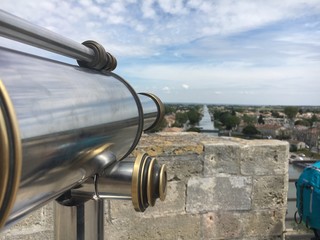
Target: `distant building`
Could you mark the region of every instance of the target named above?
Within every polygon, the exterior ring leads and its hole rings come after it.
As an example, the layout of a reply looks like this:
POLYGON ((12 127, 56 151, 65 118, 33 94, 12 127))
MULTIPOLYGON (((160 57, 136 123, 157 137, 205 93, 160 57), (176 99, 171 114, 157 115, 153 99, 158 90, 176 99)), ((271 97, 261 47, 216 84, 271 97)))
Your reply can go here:
POLYGON ((310 148, 318 146, 317 145, 318 138, 320 135, 320 129, 316 128, 310 128, 302 126, 296 127, 298 126, 296 126, 293 131, 293 138, 299 141, 302 141, 306 143, 310 148))
POLYGON ((262 124, 256 124, 255 126, 258 131, 265 136, 271 136, 272 138, 276 138, 280 135, 282 127, 279 125, 262 124))
POLYGON ((286 118, 282 118, 266 117, 268 118, 264 118, 265 124, 270 125, 279 125, 283 126, 283 125, 288 123, 288 119, 286 118))
POLYGON ((175 114, 168 114, 170 115, 165 115, 164 117, 166 120, 168 124, 168 127, 172 127, 175 122, 175 114))
POLYGON ((290 149, 293 147, 297 149, 298 150, 307 148, 306 147, 306 143, 301 141, 294 140, 290 140, 288 141, 290 145, 290 149))

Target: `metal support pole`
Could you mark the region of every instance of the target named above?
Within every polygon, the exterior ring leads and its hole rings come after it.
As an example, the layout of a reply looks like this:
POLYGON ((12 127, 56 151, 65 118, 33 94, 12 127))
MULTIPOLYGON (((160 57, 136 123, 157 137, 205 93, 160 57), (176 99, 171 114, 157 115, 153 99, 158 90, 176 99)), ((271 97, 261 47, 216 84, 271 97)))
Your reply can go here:
POLYGON ((54 211, 55 215, 54 217, 55 221, 54 226, 54 239, 59 240, 104 240, 104 201, 101 199, 97 200, 89 200, 76 206, 66 206, 62 205, 57 202, 54 203, 54 211))
POLYGON ((0 36, 1 36, 17 41, 37 47, 69 57, 87 62, 92 62, 95 57, 95 53, 92 49, 85 46, 79 43, 43 28, 32 24, 24 20, 6 12, 0 9, 0 36))

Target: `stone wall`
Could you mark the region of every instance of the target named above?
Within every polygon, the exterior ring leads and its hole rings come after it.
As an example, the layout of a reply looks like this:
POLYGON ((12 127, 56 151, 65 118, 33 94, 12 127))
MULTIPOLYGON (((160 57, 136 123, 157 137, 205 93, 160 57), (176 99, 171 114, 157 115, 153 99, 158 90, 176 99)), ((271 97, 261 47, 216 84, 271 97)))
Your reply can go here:
MULTIPOLYGON (((156 206, 152 208, 148 208, 145 213, 135 213, 130 201, 106 201, 105 224, 105 239, 115 240, 122 239, 216 239, 268 240, 283 239, 287 201, 288 177, 288 143, 272 140, 243 140, 232 138, 210 137, 202 134, 190 133, 159 133, 161 134, 144 135, 134 153, 145 152, 152 156, 156 156, 160 163, 166 163, 168 168, 168 193, 165 202, 157 201, 156 206)), ((53 239, 52 208, 50 204, 12 228, 2 233, 0 239, 53 239)))

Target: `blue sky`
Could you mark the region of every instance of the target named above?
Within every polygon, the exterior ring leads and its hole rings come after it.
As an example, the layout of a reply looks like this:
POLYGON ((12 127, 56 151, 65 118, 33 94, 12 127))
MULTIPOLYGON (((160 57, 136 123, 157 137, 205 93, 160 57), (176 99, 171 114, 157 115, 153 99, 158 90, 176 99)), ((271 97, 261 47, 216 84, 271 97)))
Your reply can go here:
MULTIPOLYGON (((114 72, 125 78, 139 92, 150 92, 156 94, 165 102, 185 102, 227 104, 291 105, 320 105, 320 0, 254 0, 250 1, 244 0, 147 0, 143 1, 129 0, 118 1, 88 0, 71 1, 55 0, 40 1, 36 0, 1 0, 1 8, 24 19, 80 42, 91 39, 101 43, 110 52, 117 57, 118 67, 114 72)), ((0 37, 0 45, 72 63, 74 61, 4 39, 0 37)))

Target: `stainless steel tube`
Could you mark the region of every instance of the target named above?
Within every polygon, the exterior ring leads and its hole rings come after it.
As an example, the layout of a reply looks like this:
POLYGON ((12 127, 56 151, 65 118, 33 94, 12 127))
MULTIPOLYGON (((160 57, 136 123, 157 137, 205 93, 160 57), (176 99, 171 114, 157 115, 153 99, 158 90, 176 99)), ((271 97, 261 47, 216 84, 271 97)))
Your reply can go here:
POLYGON ((165 113, 165 109, 163 104, 159 98, 152 94, 148 93, 139 93, 138 96, 139 94, 140 101, 142 105, 144 113, 144 131, 153 129, 155 127, 161 122, 163 118, 165 113))
POLYGON ((64 206, 56 202, 54 205, 54 231, 54 240, 104 240, 104 201, 100 199, 101 200, 89 200, 80 204, 76 206, 64 206))
POLYGON ((97 179, 96 188, 97 193, 100 198, 107 199, 125 199, 132 200, 132 182, 133 168, 134 162, 129 160, 121 161, 121 164, 115 164, 104 172, 103 176, 97 179))
POLYGON ((106 170, 103 174, 94 178, 90 178, 85 182, 78 187, 71 190, 71 196, 76 198, 91 199, 99 198, 103 199, 124 200, 132 200, 132 182, 133 168, 134 162, 126 159, 120 162, 122 164, 114 164, 108 168, 106 170))
POLYGON ((166 165, 159 165, 155 158, 152 158, 146 154, 139 154, 134 161, 128 159, 118 162, 116 162, 104 170, 101 174, 97 175, 93 178, 91 178, 77 187, 71 190, 71 196, 75 198, 86 199, 108 199, 131 200, 136 211, 141 212, 145 211, 148 206, 154 206, 157 199, 164 200, 166 196, 167 182, 167 178, 166 165))
POLYGON ((7 38, 34 46, 40 48, 63 55, 69 57, 87 62, 91 62, 94 58, 95 54, 93 50, 79 43, 65 37, 59 35, 46 29, 32 24, 22 19, 8 13, 0 9, 0 35, 7 38))
POLYGON ((63 192, 85 181, 88 177, 98 173, 115 159, 120 160, 124 158, 134 149, 140 138, 143 126, 143 116, 142 107, 137 95, 127 82, 113 73, 101 74, 95 71, 64 64, 2 48, 0 48, 0 116, 0 122, 2 126, 7 126, 8 132, 6 139, 8 140, 7 149, 8 155, 6 162, 0 165, 8 168, 5 180, 0 179, 0 186, 9 191, 9 195, 1 188, 0 193, 0 225, 14 203, 7 225, 58 196, 63 192), (107 157, 99 158, 103 152, 108 152, 107 157), (15 154, 17 160, 12 160, 15 154))

